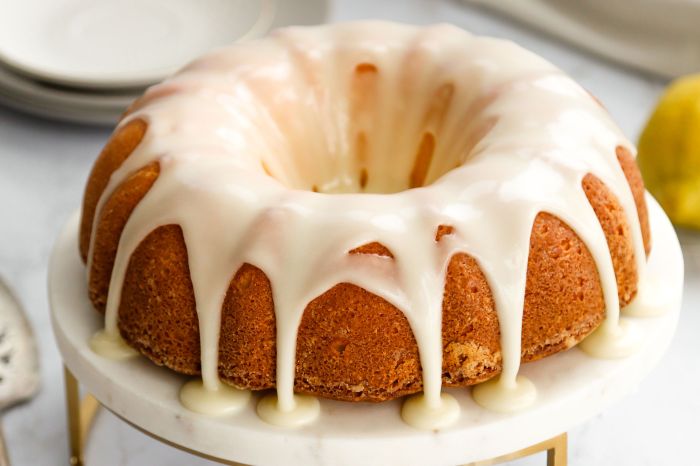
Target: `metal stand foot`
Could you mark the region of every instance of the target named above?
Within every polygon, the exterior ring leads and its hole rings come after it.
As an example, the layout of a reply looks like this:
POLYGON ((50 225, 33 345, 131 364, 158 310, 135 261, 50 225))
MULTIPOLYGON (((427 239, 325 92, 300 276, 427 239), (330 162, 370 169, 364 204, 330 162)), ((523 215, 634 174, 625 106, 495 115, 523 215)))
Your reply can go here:
POLYGON ((496 464, 533 455, 545 451, 547 452, 547 466, 567 466, 567 433, 563 433, 550 439, 515 452, 495 458, 472 463, 467 466, 487 466, 496 464))
POLYGON ((65 386, 69 445, 70 465, 75 466, 84 466, 83 455, 89 433, 91 429, 93 420, 99 406, 97 400, 91 395, 87 394, 81 402, 78 381, 64 364, 64 380, 65 386))

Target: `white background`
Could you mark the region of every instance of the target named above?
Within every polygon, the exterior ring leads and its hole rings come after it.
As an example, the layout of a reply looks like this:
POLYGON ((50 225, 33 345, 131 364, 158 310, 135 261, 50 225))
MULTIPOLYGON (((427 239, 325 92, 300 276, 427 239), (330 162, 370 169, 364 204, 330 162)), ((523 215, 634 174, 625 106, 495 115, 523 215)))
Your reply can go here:
MULTIPOLYGON (((43 389, 35 400, 7 413, 2 420, 14 465, 67 465, 67 444, 60 359, 50 329, 46 291, 47 260, 54 239, 65 220, 80 204, 83 187, 91 164, 109 135, 109 130, 56 123, 25 116, 0 107, 0 272, 16 290, 25 305, 38 337, 41 354, 43 389)), ((688 266, 684 302, 679 329, 670 351, 637 392, 605 413, 570 432, 570 462, 572 466, 595 465, 635 466, 644 465, 699 465, 697 443, 700 439, 700 315, 697 308, 700 301, 700 275, 697 268, 688 266)), ((337 0, 332 2, 331 20, 379 18, 415 23, 451 22, 475 33, 509 38, 542 55, 569 73, 603 102, 629 138, 636 140, 665 83, 586 55, 512 22, 452 1, 408 0, 337 0)), ((108 414, 101 413, 87 455, 88 465, 203 465, 209 463, 160 444, 118 421, 108 414)), ((542 456, 512 463, 519 465, 543 465, 545 460, 542 456)))

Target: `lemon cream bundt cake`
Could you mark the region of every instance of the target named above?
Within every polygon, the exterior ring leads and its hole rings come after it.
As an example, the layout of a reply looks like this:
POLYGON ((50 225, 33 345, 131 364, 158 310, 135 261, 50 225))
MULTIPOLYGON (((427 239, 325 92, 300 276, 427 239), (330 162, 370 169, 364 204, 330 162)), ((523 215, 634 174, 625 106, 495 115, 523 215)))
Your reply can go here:
POLYGON ((258 403, 258 414, 269 422, 289 425, 311 421, 320 406, 314 396, 351 401, 383 401, 414 394, 402 407, 405 421, 429 429, 447 425, 458 416, 458 404, 441 388, 477 385, 472 394, 481 405, 501 411, 520 409, 533 401, 536 387, 518 374, 520 363, 538 360, 578 344, 597 357, 621 357, 632 351, 618 312, 634 298, 651 244, 642 182, 632 148, 600 103, 553 65, 508 41, 477 37, 451 26, 414 27, 377 21, 279 30, 267 38, 220 49, 196 61, 166 81, 149 89, 126 113, 93 167, 84 196, 79 250, 87 263, 90 299, 105 316, 105 329, 90 342, 97 352, 118 357, 135 350, 157 364, 198 378, 182 387, 181 398, 186 407, 206 413, 230 412, 246 402, 249 390, 276 389, 258 403))

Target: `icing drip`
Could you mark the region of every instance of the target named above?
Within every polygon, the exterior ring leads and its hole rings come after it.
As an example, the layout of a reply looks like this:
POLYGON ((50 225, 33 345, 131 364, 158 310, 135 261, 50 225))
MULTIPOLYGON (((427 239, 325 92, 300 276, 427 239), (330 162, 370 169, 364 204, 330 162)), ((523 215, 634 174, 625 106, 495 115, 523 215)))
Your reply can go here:
POLYGON ((605 327, 605 322, 595 331, 579 344, 582 350, 593 357, 611 359, 626 357, 635 352, 641 345, 643 335, 635 325, 627 319, 618 319, 616 324, 605 327))
POLYGON ((530 380, 523 376, 517 376, 515 381, 508 379, 503 379, 499 376, 484 383, 475 386, 472 390, 472 394, 476 402, 483 407, 498 412, 509 413, 519 411, 528 407, 534 403, 536 399, 537 393, 535 386, 530 380))
POLYGON ((202 380, 193 380, 184 384, 179 393, 181 403, 190 410, 203 414, 213 416, 223 416, 237 413, 244 408, 250 398, 250 391, 237 389, 223 384, 221 384, 215 389, 211 389, 205 386, 202 380))
POLYGON ((635 298, 624 310, 624 315, 632 317, 655 317, 664 314, 666 311, 668 299, 671 290, 659 286, 659 281, 657 277, 648 277, 652 273, 647 273, 644 278, 644 281, 640 282, 638 294, 635 298))
POLYGON ((417 428, 428 430, 434 430, 448 427, 458 420, 460 412, 460 408, 456 399, 448 394, 442 392, 439 403, 429 402, 426 398, 425 394, 419 394, 409 397, 404 401, 401 412, 401 416, 406 423, 417 428))
POLYGON ((264 397, 258 402, 257 411, 259 417, 267 423, 284 427, 299 427, 313 422, 320 415, 320 403, 315 397, 304 395, 293 394, 292 405, 290 409, 280 406, 280 399, 275 395, 269 395, 264 397))
POLYGON ((117 360, 126 359, 138 355, 139 353, 125 342, 118 333, 115 334, 100 330, 93 335, 90 340, 89 343, 90 348, 96 353, 107 358, 117 360))
MULTIPOLYGON (((672 283, 683 283, 683 269, 674 266, 672 259, 669 255, 652 254, 649 259, 646 272, 639 282, 639 289, 636 297, 623 311, 624 315, 638 317, 648 317, 661 315, 667 311, 667 303, 672 301, 674 294, 681 292, 675 288, 662 285, 665 281, 672 283)), ((666 225, 662 233, 671 235, 676 233, 666 225)))
MULTIPOLYGON (((294 394, 296 335, 306 304, 338 283, 349 282, 383 298, 404 312, 416 339, 423 373, 424 394, 407 401, 402 414, 408 423, 425 429, 448 425, 459 410, 453 399, 442 394, 442 299, 448 260, 459 251, 475 257, 491 287, 500 324, 503 371, 497 381, 475 389, 477 400, 497 410, 521 408, 534 400, 534 388, 519 376, 522 318, 531 226, 538 212, 551 212, 569 225, 586 244, 597 265, 605 299, 606 321, 586 346, 604 355, 609 336, 618 337, 621 331, 615 274, 604 234, 580 184, 589 172, 605 183, 624 208, 632 232, 640 277, 644 270, 645 254, 633 196, 614 152, 617 146, 633 149, 601 107, 585 91, 549 63, 506 41, 476 37, 448 25, 422 28, 371 22, 277 31, 271 38, 226 48, 201 59, 146 93, 144 104, 124 121, 143 119, 149 127, 139 146, 113 175, 98 204, 97 212, 126 177, 152 162, 160 163, 159 177, 131 215, 122 233, 111 277, 105 324, 107 335, 116 335, 121 290, 131 253, 151 231, 162 225, 179 224, 185 239, 200 328, 203 388, 211 393, 222 389, 217 375, 221 307, 232 276, 246 262, 264 271, 272 286, 277 332, 276 397, 261 400, 257 413, 269 422, 288 426, 307 422, 319 412, 314 402, 294 394), (354 248, 376 240, 390 250, 394 258, 347 254, 354 248), (438 226, 452 226, 452 233, 435 241, 438 226)), ((91 241, 89 264, 95 239, 96 214, 91 241)))

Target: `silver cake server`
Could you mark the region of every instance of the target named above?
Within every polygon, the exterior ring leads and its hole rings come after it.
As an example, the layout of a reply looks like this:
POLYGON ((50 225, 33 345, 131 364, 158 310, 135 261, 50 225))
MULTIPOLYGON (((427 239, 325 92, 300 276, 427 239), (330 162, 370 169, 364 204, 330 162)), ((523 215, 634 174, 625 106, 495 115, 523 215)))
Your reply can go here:
MULTIPOLYGON (((21 306, 2 279, 0 277, 0 411, 4 411, 15 405, 31 398, 38 390, 40 381, 37 350, 32 330, 21 306)), ((2 432, 0 428, 0 466, 9 466, 9 457, 2 432)))

